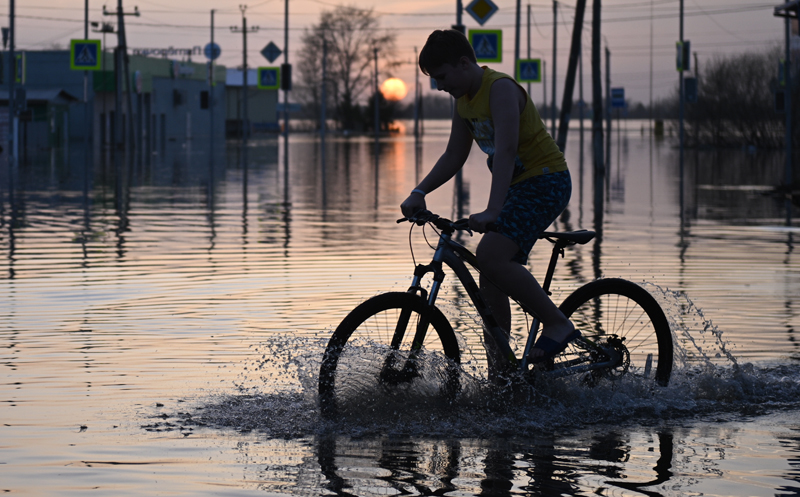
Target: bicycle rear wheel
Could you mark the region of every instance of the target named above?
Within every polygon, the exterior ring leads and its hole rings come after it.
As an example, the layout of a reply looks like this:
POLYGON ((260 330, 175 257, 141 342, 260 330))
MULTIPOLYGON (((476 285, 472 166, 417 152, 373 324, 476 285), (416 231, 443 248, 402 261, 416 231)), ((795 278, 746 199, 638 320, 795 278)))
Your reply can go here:
MULTIPOLYGON (((597 280, 582 286, 565 299, 559 308, 587 338, 605 347, 610 347, 620 353, 621 361, 616 368, 605 370, 606 375, 617 376, 624 374, 632 374, 642 377, 652 377, 663 387, 668 383, 673 365, 673 344, 672 335, 667 318, 658 303, 647 290, 627 280, 610 278, 597 280)), ((573 342, 564 353, 555 359, 554 363, 569 361, 591 353, 586 349, 573 342)))
POLYGON ((429 306, 423 298, 416 294, 396 292, 375 296, 356 307, 341 323, 334 332, 326 348, 321 365, 319 379, 319 394, 321 411, 324 417, 332 417, 349 411, 362 413, 380 410, 397 403, 405 404, 419 400, 443 399, 450 401, 459 390, 458 366, 460 362, 460 352, 455 335, 447 319, 437 308, 429 306))

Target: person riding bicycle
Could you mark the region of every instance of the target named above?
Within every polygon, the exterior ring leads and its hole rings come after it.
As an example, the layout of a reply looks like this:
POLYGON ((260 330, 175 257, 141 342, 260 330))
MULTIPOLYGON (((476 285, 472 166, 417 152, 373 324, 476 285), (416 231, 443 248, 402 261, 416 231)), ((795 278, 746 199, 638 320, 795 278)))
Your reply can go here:
MULTIPOLYGON (((425 196, 452 178, 463 166, 470 152, 473 139, 488 156, 487 163, 492 175, 489 200, 486 209, 469 217, 470 229, 484 234, 475 253, 479 262, 481 293, 506 336, 510 337, 511 319, 509 297, 531 306, 542 324, 542 332, 528 356, 532 363, 542 362, 562 352, 580 333, 558 308, 524 265, 535 242, 567 206, 571 193, 571 179, 564 156, 548 133, 529 95, 512 77, 478 64, 472 46, 463 34, 454 30, 436 30, 429 37, 419 56, 420 70, 435 80, 438 90, 447 92, 457 100, 457 111, 453 117, 450 136, 446 149, 432 169, 401 204, 402 213, 407 217, 426 208, 425 196), (493 232, 485 230, 490 223, 494 224, 493 232)), ((486 344, 491 347, 492 340, 487 337, 486 344)), ((493 361, 489 352, 490 369, 493 361)))

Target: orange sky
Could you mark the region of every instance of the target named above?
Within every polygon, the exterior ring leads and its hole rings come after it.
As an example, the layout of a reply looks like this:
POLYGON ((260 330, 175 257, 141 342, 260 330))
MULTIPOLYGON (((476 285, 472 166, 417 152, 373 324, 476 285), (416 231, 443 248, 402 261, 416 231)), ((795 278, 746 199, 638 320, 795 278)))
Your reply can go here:
MULTIPOLYGON (((652 90, 654 98, 664 97, 676 86, 678 77, 675 68, 675 45, 679 30, 679 0, 605 0, 602 33, 611 54, 612 86, 625 86, 627 98, 647 103, 650 97, 652 34, 652 90)), ((240 4, 206 0, 172 0, 168 3, 151 0, 129 0, 124 9, 131 12, 136 5, 142 16, 126 18, 128 46, 139 48, 188 48, 205 45, 210 39, 210 9, 215 8, 215 41, 223 48, 219 63, 233 67, 241 64, 241 36, 231 32, 230 26, 241 25, 240 4)), ((685 0, 685 38, 691 41, 701 66, 714 56, 763 48, 783 42, 783 20, 773 16, 774 3, 750 0, 685 0)), ((397 34, 397 54, 407 62, 393 74, 383 74, 381 80, 393 75, 402 78, 413 91, 414 73, 414 50, 421 47, 431 30, 448 27, 455 22, 456 3, 452 0, 365 1, 339 2, 332 0, 289 0, 290 23, 289 60, 293 63, 303 30, 317 21, 321 11, 342 4, 374 9, 380 16, 381 25, 397 34)), ((69 46, 69 39, 83 37, 84 1, 32 0, 28 2, 16 2, 17 50, 36 50, 69 46)), ((249 2, 247 10, 248 25, 261 28, 248 38, 248 66, 268 64, 259 52, 270 41, 284 48, 284 0, 249 2)), ((551 1, 522 2, 521 55, 527 55, 527 4, 531 5, 531 55, 545 59, 548 99, 552 90, 553 5, 551 1)), ((506 72, 513 73, 515 6, 514 0, 494 0, 500 9, 482 28, 502 29, 504 34, 503 62, 491 66, 506 72)), ((559 3, 557 37, 557 97, 559 101, 567 64, 574 11, 574 0, 559 3)), ((584 90, 588 96, 591 79, 589 48, 592 4, 589 0, 585 17, 584 90)), ((90 21, 114 21, 113 17, 102 16, 103 2, 90 1, 90 21)), ((533 84, 531 92, 536 103, 542 100, 542 84, 533 84)), ((462 20, 469 30, 482 27, 465 13, 462 20)), ((3 7, 5 18, 1 25, 8 26, 7 3, 3 7)), ((110 1, 105 4, 107 9, 114 10, 117 2, 110 1)), ((116 42, 111 34, 106 43, 112 47, 116 42)), ((430 91, 427 81, 423 79, 425 91, 430 91)), ((89 37, 102 38, 98 33, 89 37)))

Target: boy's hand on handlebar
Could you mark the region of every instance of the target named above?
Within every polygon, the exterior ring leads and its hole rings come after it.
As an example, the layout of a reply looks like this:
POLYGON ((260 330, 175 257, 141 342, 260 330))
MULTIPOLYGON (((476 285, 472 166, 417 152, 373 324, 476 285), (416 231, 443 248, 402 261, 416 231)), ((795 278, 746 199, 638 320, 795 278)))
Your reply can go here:
POLYGON ((400 207, 403 214, 406 218, 410 218, 419 211, 426 210, 426 204, 425 200, 423 196, 415 193, 410 194, 405 201, 404 200, 400 207))
POLYGON ((486 210, 479 213, 473 214, 469 217, 469 226, 471 229, 480 233, 484 233, 490 230, 490 225, 494 224, 498 218, 499 212, 495 212, 490 210, 486 210))

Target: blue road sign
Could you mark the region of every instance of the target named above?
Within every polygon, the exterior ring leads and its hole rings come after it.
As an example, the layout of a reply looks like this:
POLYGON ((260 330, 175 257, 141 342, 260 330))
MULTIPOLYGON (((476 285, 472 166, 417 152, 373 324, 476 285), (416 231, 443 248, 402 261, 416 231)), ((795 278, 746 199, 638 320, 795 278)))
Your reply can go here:
POLYGON ((519 59, 517 65, 517 80, 520 82, 542 82, 541 59, 519 59))
POLYGON ((26 83, 26 56, 25 52, 16 54, 15 83, 24 84, 26 83))
POLYGON ((218 44, 214 43, 207 43, 204 48, 204 53, 205 57, 211 60, 217 59, 221 54, 221 48, 218 44))
POLYGON ((680 41, 676 42, 676 68, 678 72, 689 71, 691 70, 690 58, 691 54, 691 41, 685 40, 682 44, 680 41))
POLYGON ((265 46, 260 53, 271 63, 275 61, 283 52, 278 46, 273 43, 275 42, 271 42, 266 46, 265 46))
POLYGON ((73 70, 101 70, 101 40, 81 40, 71 40, 70 47, 70 68, 73 70))
POLYGON ((280 75, 280 67, 259 67, 257 77, 257 89, 275 90, 279 89, 281 80, 280 75))
POLYGON ((469 40, 475 52, 476 56, 478 62, 502 62, 502 30, 469 30, 469 40))
POLYGON ((698 81, 696 77, 688 77, 684 79, 684 93, 685 101, 689 103, 697 103, 698 99, 698 81))
POLYGON ((611 108, 625 108, 625 93, 624 88, 611 88, 610 93, 611 91, 611 108))

